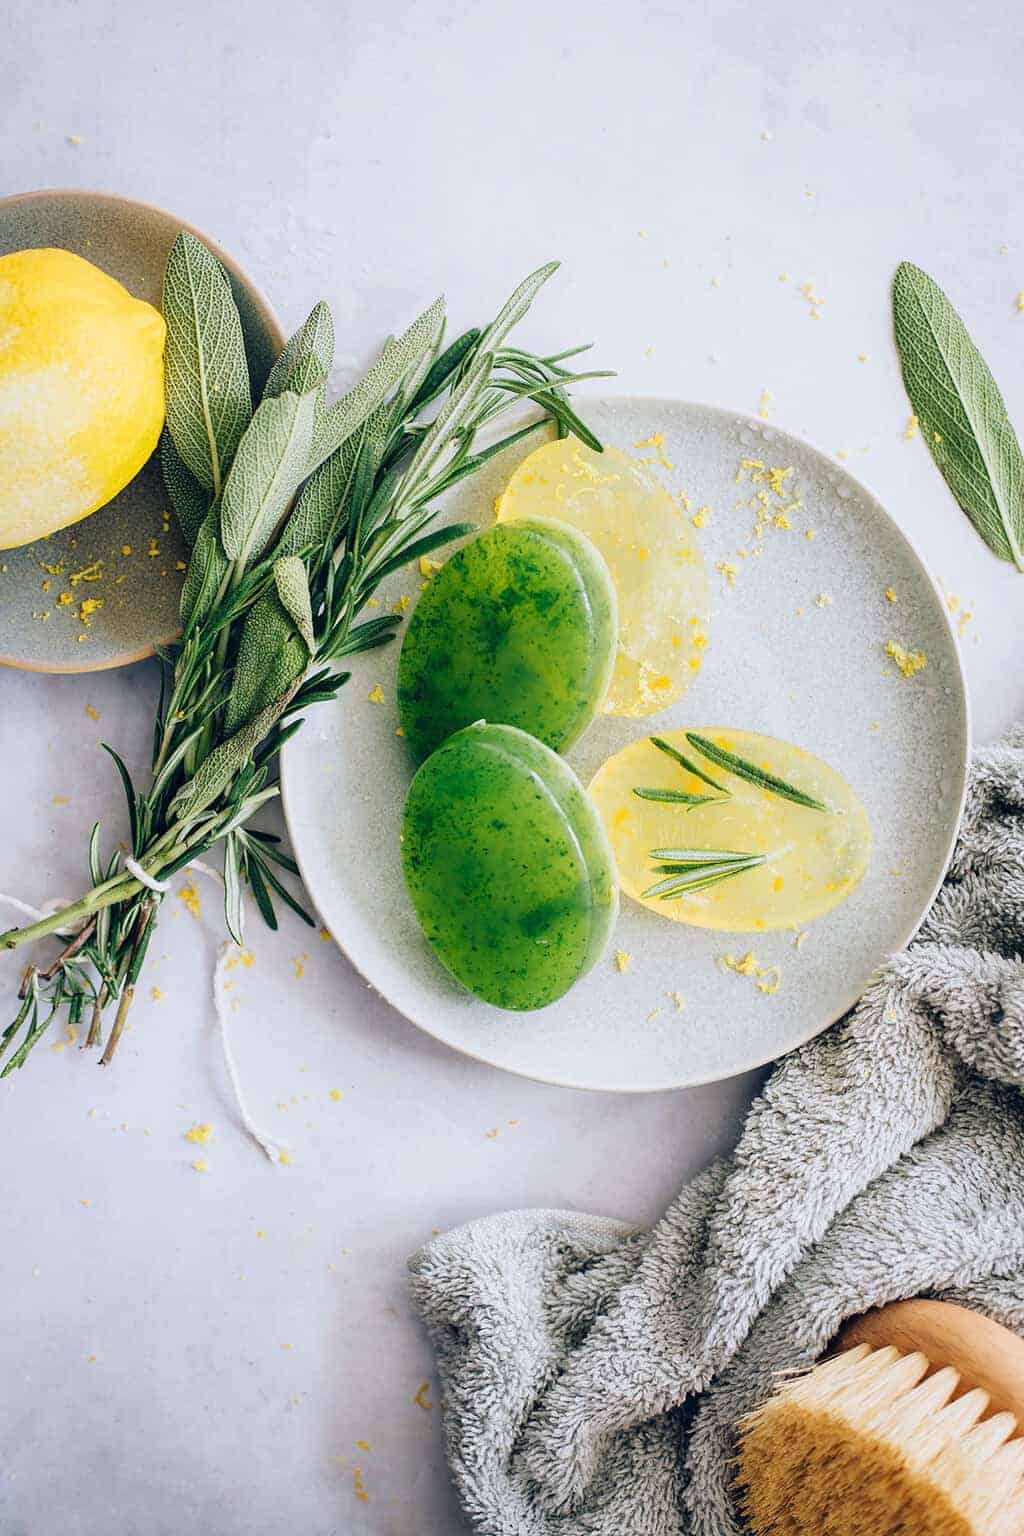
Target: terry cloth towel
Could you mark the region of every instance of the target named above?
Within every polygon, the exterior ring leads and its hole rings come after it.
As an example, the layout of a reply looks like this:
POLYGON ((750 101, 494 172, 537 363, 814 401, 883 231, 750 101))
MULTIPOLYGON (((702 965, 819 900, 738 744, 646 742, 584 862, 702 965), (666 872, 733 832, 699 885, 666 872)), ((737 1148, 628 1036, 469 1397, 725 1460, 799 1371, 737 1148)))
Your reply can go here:
POLYGON ((1024 1331, 1024 727, 976 756, 963 832, 947 879, 914 946, 893 960, 846 1019, 778 1064, 748 1116, 737 1150, 687 1185, 653 1231, 566 1212, 530 1211, 487 1218, 439 1237, 412 1259, 412 1290, 437 1350, 450 1466, 469 1520, 485 1536, 736 1536, 743 1530, 733 1492, 736 1421, 772 1393, 779 1371, 812 1364, 846 1317, 891 1300, 926 1294, 957 1301, 1024 1331))

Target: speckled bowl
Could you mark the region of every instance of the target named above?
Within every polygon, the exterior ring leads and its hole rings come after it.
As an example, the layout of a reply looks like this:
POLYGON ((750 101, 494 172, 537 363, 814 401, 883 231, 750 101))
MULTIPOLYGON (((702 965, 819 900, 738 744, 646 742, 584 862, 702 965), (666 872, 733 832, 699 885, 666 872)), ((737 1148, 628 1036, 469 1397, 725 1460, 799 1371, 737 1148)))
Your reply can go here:
MULTIPOLYGON (((170 642, 178 632, 179 566, 187 553, 173 517, 166 528, 168 503, 155 456, 114 500, 88 518, 31 545, 0 552, 0 664, 38 671, 77 673, 121 666, 151 656, 153 644, 170 642), (102 561, 102 579, 73 586, 74 603, 62 607, 55 602, 69 573, 98 568, 102 561), (104 599, 85 627, 79 619, 82 598, 104 599), (59 575, 46 567, 62 567, 59 575)), ((53 246, 68 249, 90 260, 124 284, 135 295, 159 307, 164 266, 172 242, 181 228, 191 228, 219 258, 228 272, 239 311, 255 385, 261 386, 285 340, 268 302, 228 254, 186 221, 157 207, 108 194, 76 190, 47 190, 0 199, 0 256, 26 248, 53 246)))

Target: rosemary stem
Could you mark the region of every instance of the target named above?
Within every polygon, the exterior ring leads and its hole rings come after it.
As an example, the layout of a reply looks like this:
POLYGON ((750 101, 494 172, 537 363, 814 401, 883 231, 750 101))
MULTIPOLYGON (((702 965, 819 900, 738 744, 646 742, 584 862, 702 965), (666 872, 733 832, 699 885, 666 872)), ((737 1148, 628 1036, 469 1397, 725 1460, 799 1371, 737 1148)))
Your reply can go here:
POLYGON ((105 981, 101 986, 94 1001, 89 1031, 83 1046, 91 1048, 99 1045, 101 1030, 102 1014, 109 997, 109 989, 105 981))
POLYGON ((108 1066, 115 1053, 124 1029, 135 992, 135 987, 145 956, 154 926, 153 919, 158 903, 150 900, 141 909, 125 983, 120 999, 113 1027, 99 1065, 108 1066))

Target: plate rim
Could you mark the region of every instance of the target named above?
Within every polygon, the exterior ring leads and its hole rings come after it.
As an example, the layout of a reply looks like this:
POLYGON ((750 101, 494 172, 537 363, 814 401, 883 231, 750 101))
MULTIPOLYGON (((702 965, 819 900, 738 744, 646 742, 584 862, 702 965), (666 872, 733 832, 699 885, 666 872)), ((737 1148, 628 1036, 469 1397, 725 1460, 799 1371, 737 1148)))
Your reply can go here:
MULTIPOLYGON (((502 1072, 553 1087, 593 1093, 639 1095, 661 1092, 678 1092, 729 1080, 780 1060, 824 1033, 846 1015, 863 996, 863 989, 849 994, 830 1018, 795 1037, 779 1054, 757 1054, 722 1073, 706 1073, 678 1082, 638 1082, 614 1086, 550 1076, 497 1062, 463 1044, 457 1043, 409 1014, 363 970, 328 923, 315 890, 309 880, 295 839, 287 770, 292 747, 290 740, 282 749, 279 781, 283 814, 294 857, 298 863, 304 887, 333 942, 367 985, 406 1021, 457 1054, 502 1072)), ((906 949, 920 929, 944 883, 959 836, 969 787, 973 740, 971 699, 959 640, 943 594, 914 541, 890 513, 879 497, 844 465, 835 465, 830 455, 808 439, 772 423, 772 430, 828 464, 853 485, 886 519, 923 574, 933 594, 951 644, 962 705, 962 731, 956 742, 963 758, 957 805, 937 877, 917 918, 879 965, 906 949)), ((766 423, 748 413, 681 397, 610 391, 597 395, 577 395, 576 402, 584 419, 587 403, 638 404, 656 412, 659 408, 688 409, 725 419, 733 426, 763 432, 766 423)))
MULTIPOLYGON (((97 205, 140 209, 171 221, 200 239, 248 294, 271 340, 280 352, 287 340, 283 327, 266 295, 234 257, 215 240, 192 223, 159 204, 146 200, 97 189, 62 186, 42 188, 0 197, 0 216, 9 206, 72 197, 84 199, 97 205)), ((83 665, 30 661, 0 652, 0 666, 19 671, 58 676, 74 676, 119 669, 155 656, 154 644, 171 644, 178 636, 157 637, 140 649, 83 665)))

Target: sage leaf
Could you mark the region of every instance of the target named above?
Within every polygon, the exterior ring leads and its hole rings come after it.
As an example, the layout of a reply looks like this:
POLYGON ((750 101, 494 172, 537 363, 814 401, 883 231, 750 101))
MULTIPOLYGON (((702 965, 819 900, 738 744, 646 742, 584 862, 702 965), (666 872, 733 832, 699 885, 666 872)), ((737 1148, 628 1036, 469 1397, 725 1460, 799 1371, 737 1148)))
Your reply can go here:
POLYGON ((293 621, 306 646, 311 658, 316 649, 311 602, 307 574, 303 561, 296 556, 287 556, 276 561, 274 567, 274 578, 277 595, 282 605, 293 621))
POLYGON ((922 269, 903 261, 895 273, 892 292, 895 339, 906 389, 931 455, 961 507, 982 539, 996 555, 1024 571, 1024 457, 996 382, 953 306, 938 285, 922 269))
POLYGON ((397 340, 389 338, 377 361, 354 387, 328 410, 318 434, 309 467, 310 473, 342 445, 382 403, 434 345, 444 320, 445 302, 442 295, 419 316, 397 340))
POLYGON ((231 691, 225 709, 224 730, 231 734, 300 680, 308 667, 311 651, 292 617, 275 591, 270 591, 256 602, 247 615, 238 649, 231 691))
POLYGON ((480 338, 478 352, 496 351, 509 333, 528 312, 537 294, 560 266, 559 261, 551 261, 537 269, 521 282, 480 338))
POLYGON ((242 436, 252 416, 251 390, 240 319, 226 274, 212 253, 188 231, 182 230, 176 238, 168 258, 163 285, 163 311, 166 323, 165 372, 167 427, 183 462, 200 484, 218 496, 242 436))
POLYGON ((194 545, 201 525, 209 510, 210 494, 194 477, 181 458, 169 432, 165 429, 161 436, 160 445, 161 467, 164 484, 183 535, 190 548, 194 545))
POLYGON ((322 380, 326 380, 333 366, 335 339, 333 319, 327 305, 322 301, 315 306, 300 329, 290 338, 270 373, 263 394, 264 399, 276 396, 287 390, 302 395, 322 380))
POLYGON ((228 563, 221 544, 220 533, 220 502, 215 502, 202 522, 190 557, 180 600, 180 612, 184 627, 201 622, 209 612, 218 589, 228 569, 228 563))
POLYGON ((241 770, 249 764, 258 745, 271 730, 286 708, 296 688, 296 683, 274 700, 262 708, 237 731, 226 739, 205 758, 192 778, 181 786, 169 804, 167 814, 169 820, 190 820, 198 816, 216 801, 241 770))
POLYGON ((391 410, 382 403, 346 441, 311 474, 303 487, 295 507, 276 546, 276 551, 282 555, 297 554, 310 549, 319 549, 330 540, 335 543, 341 530, 341 517, 347 506, 363 440, 367 438, 373 451, 375 462, 379 462, 387 444, 391 410))
POLYGON ((224 839, 224 861, 223 865, 225 894, 224 902, 225 922, 232 939, 241 947, 243 940, 243 914, 241 873, 239 865, 240 853, 237 833, 229 831, 224 839))
POLYGON ((224 488, 221 510, 221 538, 228 557, 246 564, 263 552, 305 474, 316 415, 317 390, 299 396, 290 392, 261 401, 242 440, 224 488))

